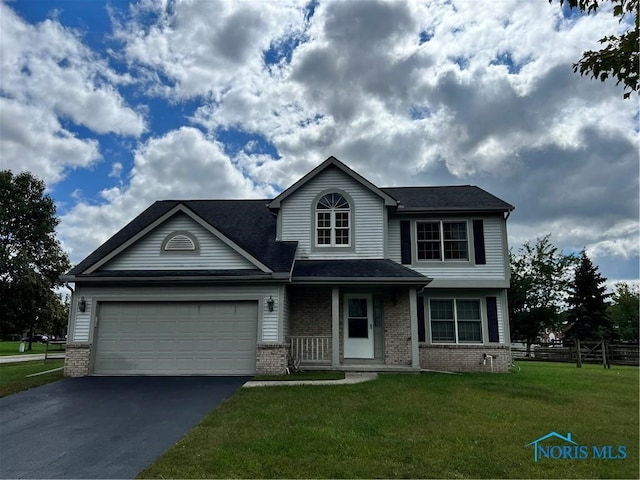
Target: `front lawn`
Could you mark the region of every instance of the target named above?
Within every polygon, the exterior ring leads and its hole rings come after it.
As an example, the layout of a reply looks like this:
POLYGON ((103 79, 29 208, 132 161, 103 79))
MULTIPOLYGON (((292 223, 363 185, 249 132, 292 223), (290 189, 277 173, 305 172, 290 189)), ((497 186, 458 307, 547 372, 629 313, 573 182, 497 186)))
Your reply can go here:
POLYGON ((64 360, 51 360, 46 362, 42 361, 13 363, 7 364, 0 364, 0 398, 24 390, 62 379, 63 377, 63 371, 59 370, 31 377, 27 376, 35 373, 46 372, 50 370, 58 369, 63 366, 64 360))
POLYGON ((29 344, 25 341, 25 351, 20 353, 19 348, 21 342, 17 341, 0 341, 0 356, 14 355, 35 354, 44 354, 46 350, 46 344, 42 343, 33 342, 31 351, 27 350, 29 344))
POLYGON ((376 381, 346 386, 304 386, 243 389, 206 417, 203 422, 141 474, 139 478, 254 478, 259 477, 276 478, 454 478, 637 478, 639 457, 638 368, 617 366, 608 371, 592 364, 578 370, 575 365, 526 362, 517 374, 460 374, 381 375, 376 381), (546 458, 533 463, 533 448, 524 445, 552 431, 565 435, 569 432, 581 446, 626 446, 627 458, 615 460, 594 459, 556 460, 546 458))

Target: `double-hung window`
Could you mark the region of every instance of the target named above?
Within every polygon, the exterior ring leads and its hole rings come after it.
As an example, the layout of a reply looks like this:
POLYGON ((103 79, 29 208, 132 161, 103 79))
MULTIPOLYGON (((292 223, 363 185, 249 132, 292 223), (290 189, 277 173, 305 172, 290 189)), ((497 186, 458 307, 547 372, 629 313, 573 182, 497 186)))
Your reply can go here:
POLYGON ((329 193, 320 198, 316 205, 316 245, 320 247, 346 247, 350 246, 350 219, 351 209, 348 200, 342 195, 338 193, 329 193))
POLYGON ((469 260, 469 254, 467 230, 467 225, 466 221, 427 221, 416 223, 417 260, 450 261, 465 261, 469 260))
POLYGON ((431 327, 431 341, 434 343, 482 343, 482 326, 480 304, 480 300, 472 299, 430 299, 429 304, 429 308, 431 327))

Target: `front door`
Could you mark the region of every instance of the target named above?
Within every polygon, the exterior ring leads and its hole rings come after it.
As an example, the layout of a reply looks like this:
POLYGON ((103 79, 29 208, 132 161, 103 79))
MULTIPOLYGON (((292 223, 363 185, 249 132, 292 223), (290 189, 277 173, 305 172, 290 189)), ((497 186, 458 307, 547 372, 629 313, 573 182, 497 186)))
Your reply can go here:
POLYGON ((349 358, 370 359, 374 359, 374 346, 372 304, 372 299, 371 295, 346 295, 344 302, 344 357, 349 358))

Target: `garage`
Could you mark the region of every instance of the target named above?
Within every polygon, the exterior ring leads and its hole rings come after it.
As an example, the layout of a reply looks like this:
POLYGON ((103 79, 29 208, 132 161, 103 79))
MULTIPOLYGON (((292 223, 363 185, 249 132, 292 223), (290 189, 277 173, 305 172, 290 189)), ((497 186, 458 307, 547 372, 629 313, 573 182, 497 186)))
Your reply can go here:
POLYGON ((100 302, 98 308, 94 364, 94 374, 111 375, 249 375, 255 373, 258 318, 258 304, 254 301, 232 302, 100 302))

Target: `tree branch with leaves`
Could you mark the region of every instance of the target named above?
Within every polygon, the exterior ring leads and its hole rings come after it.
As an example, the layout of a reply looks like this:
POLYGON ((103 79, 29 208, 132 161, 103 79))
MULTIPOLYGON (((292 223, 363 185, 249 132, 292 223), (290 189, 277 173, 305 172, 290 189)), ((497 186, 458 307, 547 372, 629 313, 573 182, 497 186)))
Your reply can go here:
MULTIPOLYGON (((608 35, 598 40, 603 47, 596 51, 590 50, 583 52, 583 56, 573 67, 574 72, 579 72, 581 76, 588 75, 603 82, 611 77, 617 79, 616 85, 622 83, 624 87, 623 98, 628 99, 633 92, 640 93, 638 81, 640 56, 639 34, 640 28, 639 10, 640 0, 558 0, 561 6, 566 3, 571 9, 576 8, 588 15, 597 12, 602 3, 610 2, 612 6, 612 13, 614 17, 618 18, 620 23, 627 25, 626 31, 619 35, 608 35)), ((550 4, 554 0, 549 0, 550 4)))

